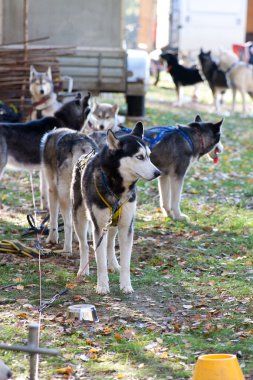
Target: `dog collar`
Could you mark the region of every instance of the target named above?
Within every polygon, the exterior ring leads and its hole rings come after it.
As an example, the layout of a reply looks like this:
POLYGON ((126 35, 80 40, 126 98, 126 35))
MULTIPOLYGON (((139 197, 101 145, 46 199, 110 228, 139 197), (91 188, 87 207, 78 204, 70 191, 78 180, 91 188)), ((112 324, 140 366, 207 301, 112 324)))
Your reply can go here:
POLYGON ((234 62, 225 72, 226 75, 231 73, 231 72, 238 64, 238 62, 234 62))
POLYGON ((120 205, 119 199, 112 191, 109 187, 107 181, 106 177, 103 171, 101 169, 102 175, 102 180, 103 184, 105 187, 107 192, 114 196, 114 197, 116 200, 114 204, 112 205, 108 202, 100 192, 95 181, 95 187, 96 191, 100 198, 107 207, 109 208, 111 215, 109 223, 110 224, 113 226, 117 226, 118 222, 121 217, 122 213, 122 208, 123 204, 120 205))
POLYGON ((45 103, 50 99, 50 96, 49 95, 42 97, 39 101, 32 103, 33 110, 34 109, 36 109, 36 107, 45 103))

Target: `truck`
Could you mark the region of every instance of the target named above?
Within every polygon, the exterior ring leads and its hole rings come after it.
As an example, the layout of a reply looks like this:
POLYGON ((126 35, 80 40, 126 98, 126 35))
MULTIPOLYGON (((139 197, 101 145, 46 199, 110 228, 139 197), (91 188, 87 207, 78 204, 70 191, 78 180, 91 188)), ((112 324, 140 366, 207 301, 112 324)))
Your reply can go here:
MULTIPOLYGON (((66 54, 61 53, 56 57, 59 65, 59 75, 63 77, 70 76, 73 80, 73 87, 75 91, 89 91, 95 94, 106 92, 121 92, 125 94, 128 106, 128 113, 132 116, 144 116, 144 101, 147 84, 147 76, 148 56, 146 52, 134 54, 126 50, 124 40, 124 0, 77 0, 70 2, 66 0, 34 0, 30 1, 0 0, 0 42, 4 46, 6 54, 18 44, 17 49, 22 49, 25 34, 28 35, 29 44, 28 48, 31 52, 27 57, 34 56, 33 61, 27 63, 42 66, 43 61, 36 60, 36 50, 45 49, 45 54, 50 55, 53 50, 57 56, 57 52, 66 50, 66 54), (135 76, 135 66, 139 66, 140 62, 144 63, 141 75, 135 76), (24 12, 24 3, 29 4, 26 16, 24 12), (29 33, 24 33, 26 28, 29 33)), ((26 66, 24 74, 30 77, 26 66)), ((45 55, 45 62, 50 61, 45 55)))
POLYGON ((245 42, 247 25, 248 0, 214 0, 210 1, 196 0, 170 0, 169 28, 169 48, 176 49, 183 53, 195 52, 196 55, 200 49, 216 51, 221 48, 231 49, 233 44, 241 44, 245 42))

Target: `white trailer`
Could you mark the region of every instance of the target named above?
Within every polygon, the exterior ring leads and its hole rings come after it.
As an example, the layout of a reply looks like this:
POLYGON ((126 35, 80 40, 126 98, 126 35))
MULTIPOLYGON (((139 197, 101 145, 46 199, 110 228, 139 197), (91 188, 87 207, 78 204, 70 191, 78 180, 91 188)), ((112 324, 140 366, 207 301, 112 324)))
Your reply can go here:
POLYGON ((231 49, 233 44, 241 44, 245 42, 246 30, 248 0, 214 0, 210 1, 204 0, 170 0, 169 31, 169 46, 185 53, 190 52, 197 52, 202 48, 206 50, 209 49, 215 51, 221 48, 231 49))

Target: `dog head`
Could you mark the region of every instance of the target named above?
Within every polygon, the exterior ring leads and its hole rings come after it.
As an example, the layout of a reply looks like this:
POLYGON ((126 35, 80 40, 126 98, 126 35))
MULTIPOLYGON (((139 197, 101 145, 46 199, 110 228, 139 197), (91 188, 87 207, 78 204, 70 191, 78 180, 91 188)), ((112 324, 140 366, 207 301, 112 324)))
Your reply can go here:
POLYGON ((30 86, 29 85, 30 92, 32 96, 35 100, 38 100, 46 96, 50 95, 53 91, 53 85, 51 69, 50 66, 46 72, 38 72, 32 65, 30 68, 30 78, 29 82, 30 86))
POLYGON ((10 369, 0 358, 0 380, 6 380, 11 378, 12 374, 10 369))
POLYGON ((200 116, 198 114, 193 122, 188 125, 197 131, 197 134, 201 152, 200 157, 206 154, 212 159, 214 163, 217 163, 219 159, 219 154, 223 153, 223 146, 220 140, 221 136, 221 128, 223 121, 223 119, 216 123, 208 122, 203 122, 200 116))
POLYGON ((80 131, 82 127, 83 127, 89 112, 89 106, 88 102, 90 97, 90 93, 87 94, 87 96, 82 97, 79 92, 74 99, 62 105, 60 109, 56 111, 54 115, 62 122, 64 126, 72 129, 80 131))
POLYGON ((125 182, 136 182, 138 179, 151 180, 159 176, 161 172, 150 162, 150 150, 143 140, 143 134, 144 130, 141 122, 138 122, 130 134, 117 138, 111 130, 108 130, 107 135, 107 145, 109 149, 109 155, 111 156, 111 160, 117 168, 121 176, 125 182))
POLYGON ((176 53, 172 53, 168 51, 167 51, 160 54, 160 58, 164 61, 166 62, 168 67, 171 66, 179 65, 178 64, 178 57, 176 53))
POLYGON ((118 123, 118 119, 117 117, 119 108, 117 104, 112 105, 105 103, 97 103, 96 98, 91 98, 89 101, 90 110, 82 132, 87 133, 85 134, 90 134, 94 132, 105 132, 110 129, 116 131, 119 129, 117 125, 118 123))
POLYGON ((212 67, 213 61, 211 57, 211 51, 204 52, 201 48, 199 55, 198 56, 200 63, 202 67, 206 67, 207 68, 212 67))

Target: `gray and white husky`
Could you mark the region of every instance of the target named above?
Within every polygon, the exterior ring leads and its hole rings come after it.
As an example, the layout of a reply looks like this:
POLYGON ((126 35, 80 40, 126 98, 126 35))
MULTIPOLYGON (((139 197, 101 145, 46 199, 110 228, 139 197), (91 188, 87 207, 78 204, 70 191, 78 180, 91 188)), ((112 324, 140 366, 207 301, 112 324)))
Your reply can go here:
POLYGON ((109 128, 114 132, 120 129, 118 125, 119 123, 119 119, 118 114, 119 108, 117 104, 112 105, 107 103, 98 103, 95 97, 91 97, 89 100, 90 111, 85 122, 82 132, 89 135, 95 132, 102 131, 106 132, 109 128))
MULTIPOLYGON (((198 114, 194 121, 186 125, 181 125, 174 127, 155 127, 144 130, 144 139, 147 143, 152 151, 150 157, 153 164, 161 171, 161 175, 158 180, 159 184, 160 206, 162 211, 165 216, 169 216, 175 220, 189 220, 189 217, 181 212, 180 205, 182 191, 185 177, 187 172, 194 162, 198 160, 207 153, 215 163, 218 159, 218 155, 223 152, 223 147, 220 141, 222 120, 216 123, 202 121, 198 114)), ((100 147, 105 143, 105 133, 100 132, 91 135, 100 147)), ((120 132, 116 132, 116 137, 132 130, 125 128, 121 128, 120 132)))
POLYGON ((81 133, 65 128, 59 128, 48 133, 43 136, 41 144, 42 172, 47 182, 49 193, 50 232, 47 239, 47 243, 58 244, 58 222, 59 206, 64 222, 64 246, 63 251, 69 256, 72 252, 72 207, 70 197, 70 187, 72 176, 73 167, 82 154, 87 154, 92 151, 96 151, 97 147, 93 140, 81 133))
MULTIPOLYGON (((4 170, 7 165, 17 170, 26 170, 30 171, 35 170, 40 170, 41 159, 40 154, 40 144, 42 136, 46 133, 55 128, 68 127, 79 131, 83 126, 87 115, 86 111, 88 104, 89 95, 82 98, 80 94, 78 94, 75 99, 65 104, 56 112, 54 117, 46 117, 39 120, 35 120, 25 123, 0 123, 0 180, 4 171, 4 170)), ((47 208, 47 185, 42 175, 41 177, 41 208, 47 208)))
POLYGON ((87 237, 88 221, 92 220, 93 232, 93 241, 97 264, 97 293, 104 294, 109 292, 108 268, 120 271, 120 289, 125 293, 133 292, 130 277, 130 263, 133 240, 133 228, 136 206, 136 182, 140 179, 151 180, 159 176, 161 172, 150 162, 150 151, 143 140, 143 125, 139 121, 136 125, 131 134, 117 138, 110 129, 107 133, 107 143, 85 166, 83 162, 83 155, 78 161, 74 168, 71 194, 73 205, 73 217, 75 229, 79 242, 80 258, 80 264, 78 275, 89 274, 88 264, 89 260, 87 237), (120 246, 120 267, 115 255, 115 239, 117 232, 120 246))
POLYGON ((30 70, 29 88, 32 98, 32 104, 31 119, 33 120, 43 118, 41 117, 53 116, 56 111, 60 108, 62 104, 57 100, 57 96, 54 90, 51 68, 50 66, 46 72, 39 72, 31 65, 30 70))

